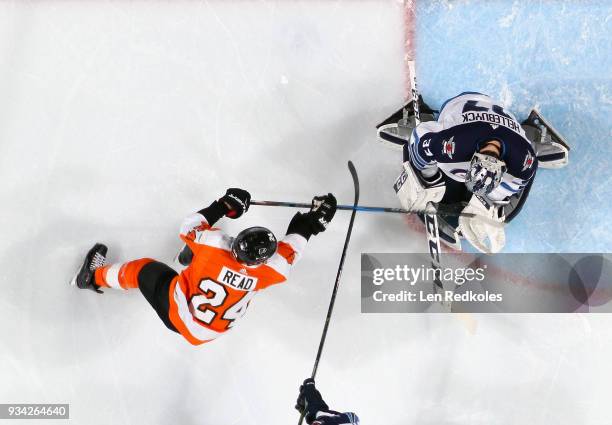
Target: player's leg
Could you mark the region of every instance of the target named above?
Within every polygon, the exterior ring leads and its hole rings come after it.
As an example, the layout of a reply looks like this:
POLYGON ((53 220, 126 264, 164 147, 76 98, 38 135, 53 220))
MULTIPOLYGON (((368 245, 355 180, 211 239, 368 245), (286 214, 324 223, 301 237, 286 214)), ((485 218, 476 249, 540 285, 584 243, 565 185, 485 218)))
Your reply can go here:
POLYGON ((469 201, 472 195, 467 188, 464 182, 460 182, 449 177, 445 174, 442 175, 445 181, 445 185, 447 189, 440 203, 444 205, 448 205, 451 206, 457 204, 463 204, 460 206, 465 207, 469 201))
POLYGON ((529 182, 525 188, 516 196, 511 197, 510 202, 506 205, 504 207, 505 223, 509 223, 511 221, 519 214, 527 199, 530 192, 530 190, 535 179, 535 175, 529 182))
MULTIPOLYGON (((459 182, 443 174, 445 181, 446 188, 445 195, 439 204, 451 207, 456 207, 458 212, 462 211, 469 201, 472 195, 463 182, 459 182)), ((438 217, 438 223, 440 240, 450 247, 456 250, 461 250, 461 234, 457 231, 458 223, 458 217, 450 216, 445 217, 438 217)))
POLYGON ((88 252, 80 268, 71 281, 70 284, 81 289, 91 289, 99 293, 103 292, 99 290, 99 286, 95 284, 95 270, 102 267, 106 264, 106 256, 108 248, 104 245, 97 242, 88 252))
POLYGON ((134 289, 139 287, 139 275, 141 271, 147 264, 155 262, 155 260, 148 258, 144 258, 123 263, 108 264, 96 269, 95 272, 93 284, 102 289, 107 288, 122 290, 134 289))
MULTIPOLYGON (((446 190, 440 204, 450 207, 456 207, 458 214, 466 206, 471 196, 464 183, 458 182, 443 174, 446 190)), ((458 223, 458 217, 448 216, 442 217, 438 215, 438 229, 440 240, 449 247, 456 250, 461 250, 461 234, 457 231, 458 223)), ((417 214, 418 217, 424 224, 425 220, 424 214, 417 214)), ((405 153, 406 156, 406 148, 405 153)))
POLYGON ((79 271, 70 283, 82 289, 91 289, 102 294, 101 288, 109 288, 124 290, 139 288, 141 292, 167 327, 176 332, 176 330, 169 320, 169 288, 172 281, 177 275, 176 271, 167 265, 149 258, 145 258, 122 263, 106 264, 107 247, 102 244, 96 244, 88 253, 79 271))
POLYGON ((115 289, 126 290, 134 288, 139 288, 141 292, 166 326, 171 330, 176 331, 175 327, 171 323, 169 317, 169 288, 172 281, 177 275, 176 271, 167 265, 149 258, 145 258, 122 263, 107 265, 100 268, 95 271, 95 284, 102 288, 106 287, 115 289))
POLYGON ((141 292, 156 312, 167 328, 175 332, 178 332, 169 319, 169 289, 172 282, 177 275, 177 272, 169 266, 160 262, 154 261, 144 265, 140 271, 138 276, 139 288, 141 292))

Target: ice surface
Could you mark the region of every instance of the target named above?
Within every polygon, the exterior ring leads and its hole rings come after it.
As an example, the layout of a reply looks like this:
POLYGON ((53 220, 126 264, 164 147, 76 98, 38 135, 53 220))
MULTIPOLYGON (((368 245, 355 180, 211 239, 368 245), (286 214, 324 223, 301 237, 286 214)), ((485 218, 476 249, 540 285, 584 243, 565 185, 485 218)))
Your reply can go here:
POLYGON ((570 166, 562 170, 540 170, 524 210, 510 226, 506 252, 608 252, 612 246, 612 234, 609 230, 612 210, 610 204, 612 178, 609 169, 612 152, 612 4, 608 1, 474 1, 431 1, 418 3, 418 68, 421 90, 438 108, 447 97, 466 90, 486 93, 500 100, 522 120, 535 104, 567 139, 571 147, 570 166))
MULTIPOLYGON (((289 282, 259 295, 236 330, 211 344, 195 349, 165 329, 139 292, 97 294, 72 290, 66 284, 93 241, 108 243, 112 261, 149 256, 169 262, 180 245, 176 232, 183 216, 209 203, 231 185, 245 187, 258 199, 307 201, 313 194, 334 191, 342 203, 352 201, 352 186, 345 162, 352 158, 361 176, 363 204, 396 205, 391 184, 399 169, 400 155, 375 145, 373 125, 399 106, 404 93, 402 5, 399 1, 277 1, 139 2, 0 2, 0 193, 2 201, 0 262, 3 293, 0 302, 0 402, 69 402, 74 424, 284 424, 297 422, 294 402, 298 383, 310 373, 349 217, 341 211, 328 231, 313 239, 289 282)), ((359 252, 422 251, 423 237, 416 222, 392 215, 358 215, 318 380, 325 397, 334 409, 357 411, 364 424, 607 424, 612 322, 607 316, 555 315, 472 316, 362 315, 359 311, 359 252)), ((465 89, 477 89, 501 97, 522 116, 536 102, 575 147, 570 168, 541 172, 527 207, 509 231, 509 250, 521 251, 610 250, 607 159, 610 149, 610 6, 603 2, 534 2, 432 1, 419 5, 419 77, 424 94, 435 104, 465 89)), ((267 225, 281 235, 294 211, 254 206, 243 220, 222 223, 230 233, 254 224, 267 225)))

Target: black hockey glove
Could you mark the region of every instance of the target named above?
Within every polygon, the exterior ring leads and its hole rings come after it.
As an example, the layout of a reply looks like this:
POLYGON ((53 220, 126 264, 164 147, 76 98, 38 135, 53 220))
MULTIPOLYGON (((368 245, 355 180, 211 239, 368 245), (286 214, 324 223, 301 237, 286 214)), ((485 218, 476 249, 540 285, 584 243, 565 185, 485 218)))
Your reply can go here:
POLYGON ((225 205, 227 208, 226 216, 232 219, 235 219, 241 216, 248 211, 250 205, 251 195, 245 190, 237 188, 229 188, 223 197, 219 199, 219 202, 225 205))
POLYGON ((299 234, 308 240, 312 235, 316 235, 325 229, 335 214, 337 201, 331 193, 324 196, 314 197, 312 203, 311 210, 307 213, 296 213, 289 225, 287 230, 287 234, 299 234))
POLYGON ((313 197, 311 211, 306 215, 310 215, 313 230, 313 234, 316 235, 320 232, 324 231, 333 218, 337 208, 337 200, 330 192, 326 195, 313 197))
POLYGON ((308 424, 312 423, 316 418, 316 413, 320 411, 326 411, 330 409, 324 401, 320 393, 316 388, 314 379, 308 377, 300 387, 300 391, 295 408, 302 414, 303 414, 308 424))

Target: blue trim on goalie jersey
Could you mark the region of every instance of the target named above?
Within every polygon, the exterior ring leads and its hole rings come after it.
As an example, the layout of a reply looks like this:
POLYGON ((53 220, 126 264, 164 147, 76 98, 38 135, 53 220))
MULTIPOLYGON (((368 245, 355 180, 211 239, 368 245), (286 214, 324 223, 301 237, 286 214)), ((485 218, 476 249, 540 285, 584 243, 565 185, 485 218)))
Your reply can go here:
POLYGON ((411 154, 412 164, 419 170, 424 170, 428 165, 432 165, 429 163, 422 157, 418 151, 418 146, 420 142, 420 139, 417 134, 415 128, 413 131, 414 143, 410 143, 409 146, 411 154))
POLYGON ((471 94, 477 95, 481 95, 488 96, 484 94, 483 93, 470 91, 466 91, 464 92, 463 92, 458 95, 446 100, 442 105, 439 111, 439 114, 442 114, 442 112, 445 106, 451 101, 461 96, 471 94))
POLYGON ((523 188, 516 189, 512 188, 508 183, 504 182, 503 182, 499 185, 508 191, 514 193, 518 193, 523 188))
POLYGON ((411 146, 411 159, 413 159, 412 163, 417 169, 421 170, 425 169, 428 164, 422 160, 418 152, 418 148, 417 148, 413 146, 415 145, 411 146))

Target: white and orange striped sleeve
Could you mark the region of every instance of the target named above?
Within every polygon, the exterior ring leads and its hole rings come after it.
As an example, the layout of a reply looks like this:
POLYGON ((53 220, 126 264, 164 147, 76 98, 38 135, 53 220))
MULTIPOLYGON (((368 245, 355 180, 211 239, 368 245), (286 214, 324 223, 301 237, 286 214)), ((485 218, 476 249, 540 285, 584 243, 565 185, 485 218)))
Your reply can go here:
POLYGON ((192 232, 197 231, 201 231, 207 229, 211 227, 208 223, 206 219, 200 212, 191 214, 184 219, 181 225, 180 230, 180 234, 186 237, 192 232))
POLYGON ((272 285, 284 282, 288 277, 291 269, 300 259, 307 244, 307 239, 299 234, 292 233, 287 235, 278 243, 278 247, 276 253, 261 267, 267 267, 271 269, 273 278, 258 282, 257 290, 260 290, 272 285))

